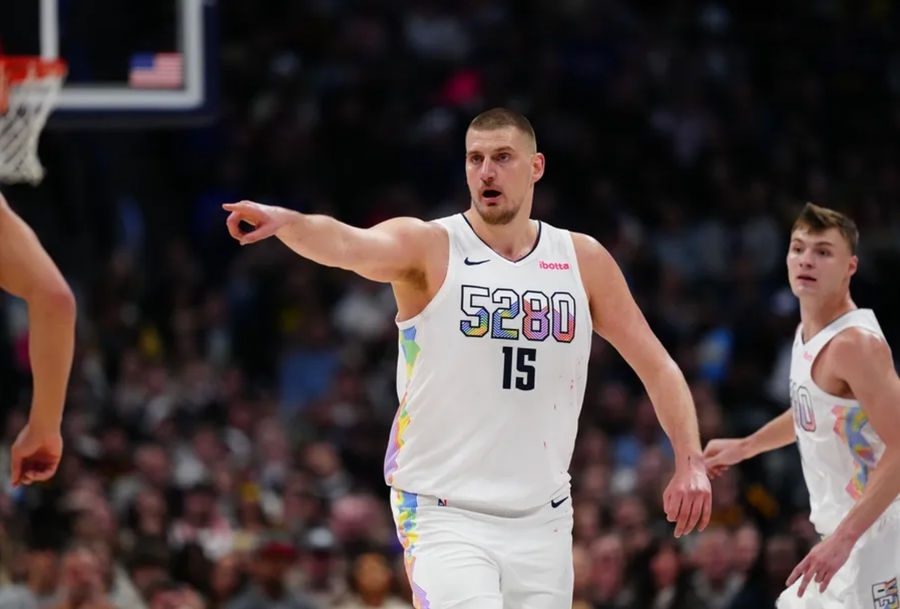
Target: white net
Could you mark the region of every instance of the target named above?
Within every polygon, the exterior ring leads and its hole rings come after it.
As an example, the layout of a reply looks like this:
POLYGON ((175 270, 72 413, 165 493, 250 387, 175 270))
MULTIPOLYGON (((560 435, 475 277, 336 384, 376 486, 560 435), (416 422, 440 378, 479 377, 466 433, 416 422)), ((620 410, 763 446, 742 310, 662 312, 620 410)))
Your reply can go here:
POLYGON ((0 181, 9 183, 26 182, 37 184, 43 179, 44 169, 39 160, 37 152, 39 137, 47 118, 57 99, 62 83, 62 76, 54 74, 38 76, 28 76, 22 81, 10 83, 8 90, 8 105, 6 113, 0 113, 0 181))

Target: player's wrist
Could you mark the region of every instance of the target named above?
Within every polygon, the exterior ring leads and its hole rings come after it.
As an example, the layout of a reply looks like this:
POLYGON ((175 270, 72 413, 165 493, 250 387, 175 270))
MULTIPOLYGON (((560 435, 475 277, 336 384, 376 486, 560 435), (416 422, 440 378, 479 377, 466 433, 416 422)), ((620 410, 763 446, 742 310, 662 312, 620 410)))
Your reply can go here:
POLYGON ((61 433, 61 416, 54 414, 47 414, 41 413, 39 409, 33 406, 27 424, 31 432, 35 432, 43 434, 56 433, 61 433))
POLYGON ((755 456, 759 453, 758 444, 753 434, 749 436, 746 436, 740 439, 738 444, 741 461, 749 459, 755 456))
POLYGON ((275 233, 276 237, 281 238, 302 227, 301 225, 306 219, 305 215, 297 211, 281 207, 275 207, 272 212, 272 216, 278 227, 275 233))
POLYGON ((858 541, 864 531, 865 530, 858 526, 850 519, 845 518, 835 530, 832 536, 837 539, 852 546, 858 541))
POLYGON ((702 452, 698 448, 690 447, 677 447, 673 447, 675 464, 676 468, 688 467, 689 468, 705 468, 702 452))

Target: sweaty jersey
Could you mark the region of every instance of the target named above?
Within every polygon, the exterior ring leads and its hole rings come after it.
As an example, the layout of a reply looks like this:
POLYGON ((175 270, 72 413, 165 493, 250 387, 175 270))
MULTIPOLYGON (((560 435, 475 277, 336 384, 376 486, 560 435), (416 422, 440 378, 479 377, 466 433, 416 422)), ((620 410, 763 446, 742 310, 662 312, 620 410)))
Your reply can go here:
POLYGON ((400 490, 488 508, 516 510, 540 506, 568 489, 568 473, 585 386, 593 324, 581 279, 570 232, 540 222, 534 249, 516 262, 500 256, 478 237, 464 215, 459 214, 436 221, 449 233, 449 255, 446 278, 431 302, 415 317, 398 323, 400 343, 396 386, 400 400, 385 459, 385 482, 400 490))
MULTIPOLYGON (((862 328, 883 338, 883 334, 873 312, 868 309, 858 309, 849 312, 833 321, 804 343, 802 336, 802 326, 798 327, 793 345, 790 375, 790 394, 796 435, 801 457, 803 470, 810 497, 811 514, 810 520, 821 535, 831 534, 862 493, 867 483, 870 472, 881 458, 885 448, 884 443, 869 423, 868 418, 858 401, 831 395, 822 390, 812 379, 811 370, 818 355, 833 337, 847 328, 862 328)), ((896 501, 888 510, 896 510, 898 505, 896 501)))

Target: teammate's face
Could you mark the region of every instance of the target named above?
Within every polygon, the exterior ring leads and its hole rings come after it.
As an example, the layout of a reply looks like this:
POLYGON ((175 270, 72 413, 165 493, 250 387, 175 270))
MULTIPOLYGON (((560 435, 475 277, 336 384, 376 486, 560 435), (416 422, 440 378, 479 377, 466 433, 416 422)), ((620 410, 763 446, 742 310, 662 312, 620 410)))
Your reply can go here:
POLYGON ((787 259, 788 276, 793 293, 799 298, 825 298, 848 289, 850 277, 855 273, 857 266, 857 257, 851 253, 850 248, 838 229, 831 228, 818 232, 812 232, 805 228, 799 228, 792 233, 787 259))
POLYGON ((485 223, 497 225, 507 224, 514 219, 525 202, 531 198, 534 184, 544 173, 544 156, 535 151, 533 141, 518 129, 512 126, 493 130, 468 130, 466 137, 466 167, 467 181, 473 205, 485 223))

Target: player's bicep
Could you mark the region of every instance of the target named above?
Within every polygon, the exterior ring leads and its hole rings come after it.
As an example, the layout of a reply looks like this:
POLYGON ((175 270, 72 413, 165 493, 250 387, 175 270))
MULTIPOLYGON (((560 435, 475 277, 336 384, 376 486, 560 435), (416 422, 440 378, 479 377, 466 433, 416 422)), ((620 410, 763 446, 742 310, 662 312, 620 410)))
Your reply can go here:
POLYGON ((382 282, 394 282, 414 279, 419 275, 424 275, 427 260, 429 240, 434 239, 436 227, 429 223, 413 218, 402 217, 387 220, 367 229, 353 228, 345 245, 348 251, 347 259, 351 261, 351 270, 370 280, 382 282))
POLYGON ((854 396, 860 403, 874 429, 886 444, 900 447, 900 426, 896 425, 900 417, 900 379, 897 375, 889 347, 884 340, 868 332, 851 330, 849 337, 836 343, 835 361, 840 362, 841 374, 850 387, 854 396))
POLYGON ((575 240, 582 277, 590 304, 593 329, 613 346, 635 371, 641 377, 671 363, 671 359, 649 325, 634 299, 620 268, 609 252, 593 239, 582 235, 576 235, 575 240))

